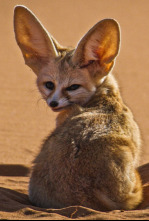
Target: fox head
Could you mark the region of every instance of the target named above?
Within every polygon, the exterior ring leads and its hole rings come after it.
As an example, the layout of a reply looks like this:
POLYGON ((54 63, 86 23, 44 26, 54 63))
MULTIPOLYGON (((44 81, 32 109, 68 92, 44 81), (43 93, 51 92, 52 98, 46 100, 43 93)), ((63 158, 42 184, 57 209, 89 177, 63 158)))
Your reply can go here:
POLYGON ((99 22, 89 30, 85 36, 80 41, 75 49, 63 47, 49 34, 31 11, 23 6, 18 6, 15 8, 14 19, 14 28, 17 42, 23 54, 26 64, 34 71, 37 76, 37 83, 39 90, 49 106, 51 107, 53 111, 60 111, 73 104, 78 104, 82 106, 85 106, 95 93, 98 87, 102 84, 106 77, 110 72, 114 64, 114 61, 119 52, 120 38, 120 32, 118 23, 112 19, 106 19, 99 22))

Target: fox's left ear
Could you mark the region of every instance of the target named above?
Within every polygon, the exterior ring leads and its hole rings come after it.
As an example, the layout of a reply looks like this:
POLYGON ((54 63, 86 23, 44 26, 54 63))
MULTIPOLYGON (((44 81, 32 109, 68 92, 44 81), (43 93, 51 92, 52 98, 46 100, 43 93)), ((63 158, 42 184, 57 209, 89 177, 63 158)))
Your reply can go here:
POLYGON ((105 75, 110 71, 113 66, 115 57, 118 55, 120 44, 120 29, 118 24, 115 20, 111 19, 106 19, 99 22, 91 29, 89 31, 81 40, 78 44, 73 56, 72 59, 73 64, 78 65, 82 67, 88 66, 92 61, 98 61, 100 66, 105 74, 105 75))

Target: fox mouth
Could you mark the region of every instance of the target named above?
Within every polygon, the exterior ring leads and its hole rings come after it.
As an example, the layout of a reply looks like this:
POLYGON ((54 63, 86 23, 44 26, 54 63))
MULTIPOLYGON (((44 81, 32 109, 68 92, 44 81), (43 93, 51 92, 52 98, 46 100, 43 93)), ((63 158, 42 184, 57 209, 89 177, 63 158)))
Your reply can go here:
POLYGON ((51 111, 58 112, 59 112, 65 109, 66 109, 67 106, 63 107, 55 108, 50 108, 53 110, 51 111))
POLYGON ((72 102, 68 104, 68 105, 60 107, 51 107, 52 111, 57 112, 63 111, 64 110, 71 106, 71 105, 75 103, 72 102))
POLYGON ((68 102, 70 103, 64 106, 51 107, 50 105, 49 105, 53 112, 58 112, 62 111, 66 109, 75 103, 73 102, 68 102))

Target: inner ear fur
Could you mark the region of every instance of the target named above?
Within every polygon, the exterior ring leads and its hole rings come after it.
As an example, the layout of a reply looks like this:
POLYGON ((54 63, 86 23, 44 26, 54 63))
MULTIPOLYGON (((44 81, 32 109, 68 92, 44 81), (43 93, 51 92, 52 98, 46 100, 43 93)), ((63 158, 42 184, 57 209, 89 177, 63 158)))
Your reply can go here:
POLYGON ((72 61, 75 65, 84 66, 88 64, 92 61, 98 61, 100 65, 100 67, 104 69, 104 71, 108 73, 111 69, 114 63, 114 58, 118 55, 120 44, 120 29, 118 24, 115 20, 111 19, 106 19, 99 22, 88 31, 87 33, 80 41, 74 52, 74 54, 72 58, 72 61))
POLYGON ((14 12, 14 28, 16 39, 17 42, 23 54, 26 64, 33 69, 33 71, 37 74, 40 70, 44 64, 45 65, 51 59, 52 59, 59 55, 55 47, 56 41, 54 42, 52 38, 36 17, 30 10, 23 6, 16 6, 14 12))

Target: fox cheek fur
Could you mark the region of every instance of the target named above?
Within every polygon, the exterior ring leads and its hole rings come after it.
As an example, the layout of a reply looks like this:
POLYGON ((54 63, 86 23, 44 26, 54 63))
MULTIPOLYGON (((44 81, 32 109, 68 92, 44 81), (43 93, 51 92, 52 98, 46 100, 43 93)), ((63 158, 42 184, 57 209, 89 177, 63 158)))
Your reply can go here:
POLYGON ((18 6, 15 8, 14 21, 14 25, 16 40, 23 54, 26 64, 34 71, 37 76, 37 83, 39 90, 44 98, 54 111, 58 110, 60 112, 57 118, 57 127, 54 131, 45 141, 40 152, 34 161, 29 187, 29 197, 32 203, 37 206, 47 208, 61 208, 69 206, 79 205, 102 211, 121 209, 131 210, 136 208, 142 202, 142 183, 138 172, 136 168, 139 160, 141 145, 140 131, 129 108, 124 104, 116 81, 111 72, 120 49, 120 29, 118 23, 112 19, 106 19, 99 22, 89 30, 85 36, 80 41, 75 49, 62 47, 44 28, 32 12, 23 6, 18 6))

